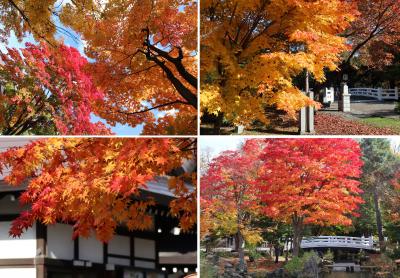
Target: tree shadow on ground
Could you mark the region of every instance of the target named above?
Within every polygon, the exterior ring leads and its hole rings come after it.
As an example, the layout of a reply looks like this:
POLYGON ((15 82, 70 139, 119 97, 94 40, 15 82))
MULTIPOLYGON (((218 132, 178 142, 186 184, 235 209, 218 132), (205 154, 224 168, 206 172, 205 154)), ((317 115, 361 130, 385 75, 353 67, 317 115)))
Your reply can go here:
MULTIPOLYGON (((270 109, 266 109, 266 116, 271 122, 267 125, 259 121, 254 121, 250 126, 246 127, 243 133, 237 134, 233 125, 226 125, 220 128, 220 135, 265 135, 269 134, 282 135, 299 135, 298 120, 292 118, 287 115, 282 111, 278 111, 270 109)), ((202 123, 200 127, 200 135, 215 135, 213 132, 213 123, 202 123)))

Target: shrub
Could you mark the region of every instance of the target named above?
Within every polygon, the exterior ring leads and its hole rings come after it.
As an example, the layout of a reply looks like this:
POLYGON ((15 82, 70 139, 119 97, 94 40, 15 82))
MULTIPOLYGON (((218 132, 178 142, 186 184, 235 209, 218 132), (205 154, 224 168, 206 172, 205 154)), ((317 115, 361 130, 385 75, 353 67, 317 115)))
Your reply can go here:
POLYGON ((218 274, 216 268, 207 260, 206 255, 204 252, 200 252, 201 268, 200 270, 201 272, 202 277, 213 278, 218 276, 218 274))
POLYGON ((251 261, 255 261, 260 258, 263 257, 261 253, 257 251, 255 246, 250 245, 249 247, 248 245, 248 254, 251 261))
POLYGON ((400 102, 398 102, 396 103, 395 112, 397 112, 399 115, 400 113, 400 102))
POLYGON ((394 249, 389 253, 388 254, 389 257, 394 260, 400 259, 400 248, 396 248, 394 249))
POLYGON ((334 253, 329 249, 323 256, 323 260, 329 262, 333 262, 334 260, 334 253))
POLYGON ((309 252, 304 253, 302 257, 295 257, 290 261, 284 267, 286 271, 290 276, 291 277, 301 278, 312 277, 316 277, 316 275, 319 271, 319 264, 321 260, 317 253, 313 251, 309 252))
POLYGON ((300 257, 294 257, 285 265, 284 269, 293 277, 296 277, 302 272, 304 265, 303 259, 300 257))

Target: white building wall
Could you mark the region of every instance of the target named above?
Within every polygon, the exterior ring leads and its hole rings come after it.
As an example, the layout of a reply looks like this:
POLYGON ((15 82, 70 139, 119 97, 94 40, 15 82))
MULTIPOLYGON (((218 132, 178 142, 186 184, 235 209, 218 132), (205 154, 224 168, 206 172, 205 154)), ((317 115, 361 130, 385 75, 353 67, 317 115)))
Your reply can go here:
POLYGON ((72 238, 73 230, 73 226, 66 224, 62 224, 56 223, 58 224, 48 226, 47 229, 48 256, 50 258, 56 259, 73 260, 74 258, 74 242, 72 238))
POLYGON ((36 278, 36 269, 34 268, 0 268, 0 277, 9 278, 7 277, 14 278, 36 278))
POLYGON ((156 258, 155 241, 153 240, 138 238, 134 238, 134 246, 135 250, 134 251, 135 257, 151 259, 155 259, 156 258))
POLYGON ((97 240, 95 236, 92 236, 88 238, 79 238, 79 259, 81 260, 85 260, 90 261, 96 263, 103 263, 103 244, 98 240, 97 240))
POLYGON ((109 241, 108 246, 108 253, 111 254, 119 255, 130 256, 130 239, 128 236, 124 236, 116 235, 109 241))
MULTIPOLYGON (((36 257, 36 249, 37 245, 36 240, 36 226, 34 223, 33 227, 29 229, 22 234, 20 238, 14 238, 9 236, 9 232, 11 221, 2 221, 0 224, 0 259, 26 258, 31 258, 36 257)), ((0 275, 0 277, 7 277, 9 276, 4 276, 0 275)))
POLYGON ((155 263, 153 262, 146 261, 140 260, 135 260, 135 267, 146 268, 151 269, 155 269, 156 267, 155 263))
POLYGON ((108 258, 108 263, 111 264, 119 265, 130 266, 130 259, 121 258, 109 257, 108 258))

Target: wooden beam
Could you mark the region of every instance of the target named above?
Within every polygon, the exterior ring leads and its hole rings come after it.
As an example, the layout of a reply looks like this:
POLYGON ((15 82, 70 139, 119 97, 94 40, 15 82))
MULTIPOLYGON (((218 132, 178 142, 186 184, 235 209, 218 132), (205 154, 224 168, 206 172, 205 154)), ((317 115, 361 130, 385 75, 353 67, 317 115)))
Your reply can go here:
POLYGON ((44 262, 44 260, 38 260, 37 258, 45 258, 47 255, 47 227, 43 224, 38 221, 36 221, 36 233, 37 257, 35 260, 36 270, 36 277, 39 278, 47 278, 44 262))

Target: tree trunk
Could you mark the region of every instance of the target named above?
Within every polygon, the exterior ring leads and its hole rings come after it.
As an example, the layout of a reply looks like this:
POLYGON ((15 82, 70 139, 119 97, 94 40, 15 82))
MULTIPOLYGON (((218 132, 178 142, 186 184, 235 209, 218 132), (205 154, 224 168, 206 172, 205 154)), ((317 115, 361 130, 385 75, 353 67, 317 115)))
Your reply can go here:
POLYGON ((301 217, 299 217, 295 214, 292 219, 293 235, 293 257, 295 257, 299 256, 301 240, 302 240, 303 224, 303 218, 301 217))
POLYGON ((374 206, 376 217, 376 221, 379 239, 379 243, 380 249, 381 252, 385 252, 386 247, 385 244, 383 232, 383 227, 381 213, 379 205, 379 198, 377 186, 374 186, 373 195, 374 202, 374 206))
POLYGON ((237 249, 239 257, 239 271, 241 272, 245 272, 247 269, 246 263, 244 257, 243 239, 243 237, 239 229, 238 232, 236 234, 238 244, 237 249))
POLYGON ((239 250, 239 236, 238 238, 237 233, 234 237, 235 243, 235 251, 238 252, 239 250))
POLYGON ((280 250, 280 246, 278 242, 274 245, 275 261, 275 263, 278 263, 279 261, 280 250))
POLYGON ((220 130, 222 125, 223 117, 223 113, 220 112, 216 118, 216 121, 214 123, 213 133, 214 135, 218 135, 220 134, 220 130))
POLYGON ((285 243, 286 248, 285 255, 285 262, 288 262, 289 250, 289 240, 290 239, 286 238, 285 243))

